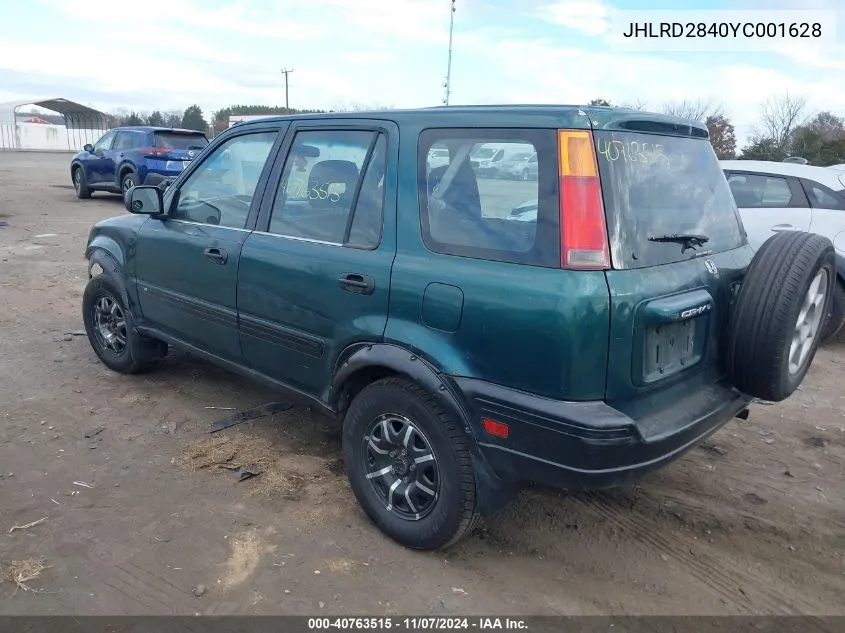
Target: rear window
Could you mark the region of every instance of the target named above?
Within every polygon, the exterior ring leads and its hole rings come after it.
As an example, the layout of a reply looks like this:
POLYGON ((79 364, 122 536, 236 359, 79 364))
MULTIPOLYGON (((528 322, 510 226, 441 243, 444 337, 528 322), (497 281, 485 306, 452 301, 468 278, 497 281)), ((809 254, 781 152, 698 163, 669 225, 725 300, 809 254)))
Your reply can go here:
POLYGON ((201 133, 192 134, 190 133, 164 132, 155 132, 155 146, 186 150, 191 149, 203 149, 209 142, 205 136, 201 133))
POLYGON ((426 246, 432 251, 450 255, 550 267, 559 267, 560 255, 556 138, 555 130, 463 129, 432 129, 421 133, 419 150, 419 182, 422 234, 426 246), (538 176, 527 181, 495 176, 476 169, 478 154, 493 156, 510 144, 524 148, 526 144, 538 154, 538 176), (438 149, 446 148, 449 156, 433 164, 428 158, 430 149, 436 145, 438 149), (495 148, 483 147, 487 144, 495 144, 495 148))
POLYGON ((594 136, 614 268, 639 268, 664 264, 688 259, 707 253, 729 250, 743 245, 745 240, 735 203, 726 179, 708 140, 627 132, 595 131, 594 136), (669 241, 659 242, 652 240, 678 234, 707 236, 708 240, 703 246, 687 249, 684 244, 669 241))

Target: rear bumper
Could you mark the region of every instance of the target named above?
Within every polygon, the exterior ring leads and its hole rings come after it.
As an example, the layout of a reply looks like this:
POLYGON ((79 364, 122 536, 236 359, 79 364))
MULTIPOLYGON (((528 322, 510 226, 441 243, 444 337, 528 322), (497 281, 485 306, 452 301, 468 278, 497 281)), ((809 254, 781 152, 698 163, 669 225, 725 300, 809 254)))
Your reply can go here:
POLYGON ((494 473, 505 481, 531 481, 551 487, 570 489, 591 489, 609 487, 635 479, 672 461, 716 431, 748 406, 752 399, 725 384, 713 384, 636 420, 603 402, 573 402, 555 401, 472 379, 454 378, 469 404, 481 452, 494 473), (484 431, 481 422, 485 417, 509 425, 509 436, 505 439, 491 436, 484 431))

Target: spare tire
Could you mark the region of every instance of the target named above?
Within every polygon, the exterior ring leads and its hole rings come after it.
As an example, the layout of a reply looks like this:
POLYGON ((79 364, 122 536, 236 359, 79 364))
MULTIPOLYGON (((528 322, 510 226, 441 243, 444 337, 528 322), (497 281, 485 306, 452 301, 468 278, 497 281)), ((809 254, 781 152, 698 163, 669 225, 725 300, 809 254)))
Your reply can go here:
POLYGON ((727 352, 727 370, 734 385, 744 393, 757 398, 775 402, 783 400, 793 393, 804 377, 819 345, 825 317, 830 311, 836 274, 834 247, 828 238, 807 232, 783 232, 772 236, 759 248, 747 270, 737 301, 732 311, 727 352))

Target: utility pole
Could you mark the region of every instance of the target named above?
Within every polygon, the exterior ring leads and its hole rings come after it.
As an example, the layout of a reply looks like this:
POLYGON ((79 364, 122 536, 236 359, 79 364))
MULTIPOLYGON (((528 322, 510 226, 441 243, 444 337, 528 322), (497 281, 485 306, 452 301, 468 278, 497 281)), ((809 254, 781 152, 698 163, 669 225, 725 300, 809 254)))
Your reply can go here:
POLYGON ((290 110, 289 105, 289 85, 288 78, 289 74, 293 72, 293 69, 284 69, 281 71, 285 78, 285 99, 286 109, 290 110))
POLYGON ((448 60, 446 80, 444 84, 445 90, 445 96, 443 103, 448 106, 449 105, 451 90, 451 71, 452 59, 453 37, 455 6, 455 0, 451 0, 450 24, 449 39, 448 60))

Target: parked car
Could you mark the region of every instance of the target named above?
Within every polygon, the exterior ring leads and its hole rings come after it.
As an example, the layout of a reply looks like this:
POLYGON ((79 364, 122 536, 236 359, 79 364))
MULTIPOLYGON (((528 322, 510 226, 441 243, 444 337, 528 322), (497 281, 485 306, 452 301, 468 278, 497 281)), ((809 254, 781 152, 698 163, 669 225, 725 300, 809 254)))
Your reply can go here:
POLYGON ((828 338, 835 335, 845 323, 845 175, 827 168, 781 162, 755 161, 720 161, 740 213, 752 248, 757 249, 774 233, 788 231, 805 231, 823 235, 831 240, 836 250, 837 272, 834 297, 822 336, 828 338))
POLYGON ((82 316, 91 346, 105 365, 127 375, 147 367, 175 346, 293 394, 343 421, 343 455, 350 486, 367 515, 386 534, 407 547, 426 549, 447 546, 471 531, 479 515, 497 511, 527 480, 568 489, 612 486, 669 463, 735 417, 746 417, 753 397, 779 402, 798 388, 816 352, 821 312, 828 308, 835 270, 834 249, 827 238, 807 233, 776 234, 753 255, 703 124, 634 110, 566 106, 537 108, 492 106, 305 115, 244 122, 220 134, 167 190, 138 185, 125 194, 127 214, 97 222, 85 248, 90 278, 82 298, 82 316), (480 146, 529 144, 538 157, 538 179, 506 185, 477 177, 470 158, 480 146), (536 221, 509 221, 509 212, 526 201, 536 201, 536 221), (449 148, 449 164, 428 168, 429 149, 434 146, 449 148))
POLYGON ((449 153, 448 148, 437 148, 435 147, 430 150, 428 154, 428 167, 433 168, 440 167, 449 163, 449 153))
POLYGON ((178 176, 183 170, 208 144, 208 138, 202 133, 197 131, 159 127, 140 126, 115 128, 110 130, 93 145, 87 143, 82 151, 73 156, 70 167, 72 181, 78 198, 89 198, 95 190, 121 194, 134 186, 142 184, 160 185, 178 176))
POLYGON ((538 161, 536 152, 522 152, 503 160, 500 168, 501 176, 506 178, 524 180, 524 181, 536 179, 538 176, 538 161))

